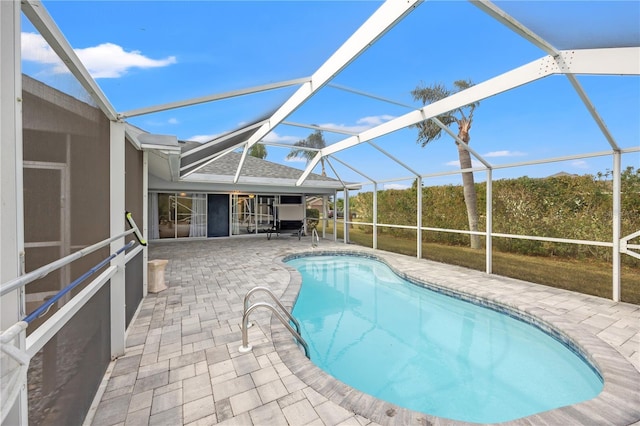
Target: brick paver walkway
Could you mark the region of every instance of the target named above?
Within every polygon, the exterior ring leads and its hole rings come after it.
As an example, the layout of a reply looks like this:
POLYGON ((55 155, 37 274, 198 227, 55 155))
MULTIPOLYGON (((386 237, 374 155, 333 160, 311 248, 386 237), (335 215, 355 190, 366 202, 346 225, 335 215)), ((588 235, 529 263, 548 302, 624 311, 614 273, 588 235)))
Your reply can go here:
POLYGON ((605 390, 597 400, 523 420, 517 424, 551 424, 571 422, 601 424, 631 424, 640 420, 640 372, 640 307, 593 297, 394 254, 324 241, 314 250, 308 238, 299 239, 283 235, 270 241, 264 236, 193 241, 158 242, 150 244, 149 259, 170 259, 165 273, 168 289, 146 297, 128 332, 126 354, 111 364, 105 378, 101 400, 93 409, 86 423, 97 426, 108 425, 348 425, 456 423, 403 410, 389 409, 391 405, 356 392, 321 373, 300 352, 267 312, 256 311, 251 319, 258 326, 248 329, 253 352, 240 354, 242 302, 247 291, 258 285, 268 287, 290 305, 300 282, 280 260, 285 255, 315 250, 354 250, 376 254, 397 270, 438 285, 489 300, 496 300, 521 311, 536 315, 567 332, 588 350, 595 352, 594 361, 605 366, 605 390), (626 395, 623 401, 619 400, 621 391, 626 395))

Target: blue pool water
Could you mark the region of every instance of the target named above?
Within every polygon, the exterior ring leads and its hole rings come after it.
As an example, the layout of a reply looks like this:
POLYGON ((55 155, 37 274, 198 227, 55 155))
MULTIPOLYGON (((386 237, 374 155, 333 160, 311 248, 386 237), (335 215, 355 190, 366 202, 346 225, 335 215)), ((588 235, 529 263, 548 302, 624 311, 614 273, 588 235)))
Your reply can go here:
POLYGON ((503 422, 597 397, 603 386, 602 380, 586 362, 566 346, 534 326, 504 314, 415 285, 402 279, 381 262, 357 256, 314 256, 293 259, 287 262, 302 273, 302 286, 293 310, 294 317, 300 321, 302 335, 309 345, 311 361, 341 381, 361 391, 412 410, 456 420, 485 423, 503 422))

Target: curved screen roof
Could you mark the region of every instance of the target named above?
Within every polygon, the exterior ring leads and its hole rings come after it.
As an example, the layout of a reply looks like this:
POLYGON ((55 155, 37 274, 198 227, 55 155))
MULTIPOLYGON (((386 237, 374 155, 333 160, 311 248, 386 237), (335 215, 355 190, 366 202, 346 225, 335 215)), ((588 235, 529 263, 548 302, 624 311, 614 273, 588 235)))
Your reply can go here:
POLYGON ((329 174, 341 180, 365 182, 453 173, 458 169, 454 138, 447 134, 423 149, 416 143, 417 131, 411 125, 478 100, 469 146, 477 170, 556 159, 562 164, 539 171, 548 175, 562 170, 575 173, 595 173, 609 167, 610 160, 600 160, 600 155, 621 149, 627 162, 639 164, 640 128, 640 3, 625 1, 409 2, 217 2, 23 2, 23 71, 55 86, 66 84, 56 62, 48 59, 47 46, 68 62, 73 73, 101 109, 153 134, 175 134, 177 139, 204 143, 195 154, 183 153, 179 174, 185 180, 231 149, 241 154, 234 180, 241 180, 247 147, 259 142, 267 145, 267 160, 303 169, 298 185, 319 169, 320 156, 330 160, 329 174), (415 86, 441 83, 448 86, 460 79, 473 81, 473 88, 427 107, 411 98, 415 86), (310 164, 286 160, 292 145, 320 129, 327 145, 310 164), (79 20, 83 14, 97 19, 79 20))

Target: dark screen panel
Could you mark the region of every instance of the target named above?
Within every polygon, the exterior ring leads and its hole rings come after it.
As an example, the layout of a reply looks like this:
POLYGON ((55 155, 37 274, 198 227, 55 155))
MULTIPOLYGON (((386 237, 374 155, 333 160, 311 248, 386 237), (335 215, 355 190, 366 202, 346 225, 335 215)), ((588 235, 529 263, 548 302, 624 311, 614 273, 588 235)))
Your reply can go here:
POLYGON ((299 195, 281 195, 280 199, 280 203, 283 204, 302 204, 302 197, 299 195))
POLYGON ((110 361, 110 284, 108 281, 71 320, 32 358, 28 373, 28 391, 29 425, 81 425, 89 409, 110 361))
POLYGON ((143 252, 141 251, 126 264, 125 273, 125 298, 126 326, 128 327, 143 297, 143 252))

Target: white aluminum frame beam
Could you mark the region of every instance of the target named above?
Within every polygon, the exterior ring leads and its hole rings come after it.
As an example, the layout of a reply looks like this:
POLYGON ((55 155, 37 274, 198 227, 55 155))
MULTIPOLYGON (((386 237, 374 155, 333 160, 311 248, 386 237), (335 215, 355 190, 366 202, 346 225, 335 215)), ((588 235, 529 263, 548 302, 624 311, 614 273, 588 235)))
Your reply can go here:
MULTIPOLYGON (((399 130, 425 120, 433 118, 444 113, 507 91, 552 75, 581 72, 631 75, 640 75, 640 63, 634 60, 640 53, 640 47, 632 48, 598 49, 579 50, 566 52, 574 58, 566 68, 561 68, 553 57, 546 56, 480 83, 446 98, 413 111, 324 148, 321 152, 322 156, 327 156, 399 130), (599 67, 598 73, 588 68, 589 63, 598 63, 602 61, 612 61, 599 67)), ((305 180, 311 170, 308 166, 300 179, 305 180)))
MULTIPOLYGON (((593 62, 586 58, 582 58, 582 63, 573 64, 573 57, 570 62, 567 61, 566 54, 561 52, 545 40, 523 25, 514 18, 499 8, 494 4, 485 0, 471 0, 473 4, 498 21, 526 39, 550 55, 554 57, 559 66, 566 67, 568 63, 572 63, 569 67, 574 71, 565 75, 569 81, 612 148, 617 151, 619 147, 606 125, 604 121, 580 84, 574 74, 579 73, 592 74, 590 73, 604 74, 608 74, 607 69, 608 60, 600 60, 593 62), (586 69, 579 71, 582 68, 586 69)), ((637 57, 630 55, 628 57, 631 66, 638 65, 637 57)), ((612 49, 604 49, 602 50, 613 51, 612 49)), ((612 59, 610 60, 619 60, 619 58, 612 59)))
MULTIPOLYGON (((339 174, 335 169, 331 162, 330 162, 328 158, 326 160, 328 165, 336 176, 336 177, 344 188, 342 189, 346 191, 347 186, 343 180, 341 179, 339 174)), ((300 185, 295 185, 298 186, 300 185)))
MULTIPOLYGON (((323 87, 349 64, 420 4, 423 0, 407 0, 403 1, 387 0, 367 19, 364 24, 349 37, 346 42, 323 63, 311 77, 311 81, 304 84, 284 103, 258 131, 250 137, 247 144, 247 149, 264 137, 288 116, 305 102, 315 93, 323 87)), ((238 181, 245 157, 243 154, 234 179, 234 183, 238 181)))
MULTIPOLYGON (((365 178, 366 179, 368 179, 370 183, 375 184, 376 184, 376 181, 370 177, 353 167, 347 163, 334 156, 331 156, 330 158, 337 161, 346 167, 365 178)), ((328 162, 329 157, 325 158, 328 162)))
POLYGON ((510 15, 498 7, 490 1, 484 0, 468 0, 474 5, 492 17, 536 46, 548 54, 555 55, 557 51, 552 45, 516 20, 510 15))
POLYGON ((329 83, 327 86, 358 95, 381 101, 410 109, 415 109, 415 106, 403 103, 373 94, 362 91, 345 86, 333 83, 329 83))
POLYGON ((419 173, 412 168, 407 165, 372 141, 370 139, 367 143, 386 156, 407 170, 412 173, 416 175, 416 177, 420 177, 420 173, 419 173))
MULTIPOLYGON (((181 154, 181 158, 185 158, 190 156, 203 150, 210 148, 212 143, 220 143, 225 141, 251 129, 258 127, 264 124, 264 120, 252 125, 238 129, 220 137, 214 139, 198 147, 181 154)), ((194 165, 200 162, 205 162, 219 153, 217 153, 207 158, 204 158, 195 162, 191 163, 191 166, 186 166, 187 168, 194 165)), ((235 149, 235 147, 230 147, 231 150, 235 149)), ((241 143, 236 146, 243 145, 241 143)))
MULTIPOLYGON (((441 114, 461 107, 539 79, 551 74, 550 70, 543 68, 546 58, 542 58, 476 85, 446 98, 405 114, 394 119, 362 132, 358 135, 353 136, 326 147, 321 151, 322 155, 327 156, 355 146, 363 142, 372 140, 441 114)), ((306 178, 311 171, 308 166, 300 179, 306 178)))
POLYGON ((119 113, 119 117, 126 118, 164 111, 174 109, 190 106, 247 95, 253 94, 286 87, 303 84, 309 81, 309 77, 256 86, 248 88, 225 92, 217 94, 213 94, 181 101, 176 101, 164 104, 131 110, 119 113))
POLYGON ((112 121, 118 120, 118 114, 94 79, 84 65, 80 60, 74 50, 47 11, 42 2, 33 0, 22 0, 22 11, 45 40, 87 92, 106 116, 112 121))
POLYGON ((349 131, 322 126, 316 125, 312 125, 299 123, 287 121, 283 121, 279 124, 303 128, 318 130, 335 133, 350 135, 356 135, 358 132, 349 131))
POLYGON ((458 143, 466 150, 474 156, 484 165, 490 170, 493 166, 487 161, 476 151, 472 148, 455 134, 452 130, 438 119, 435 116, 430 119, 439 127, 447 133, 458 143))

